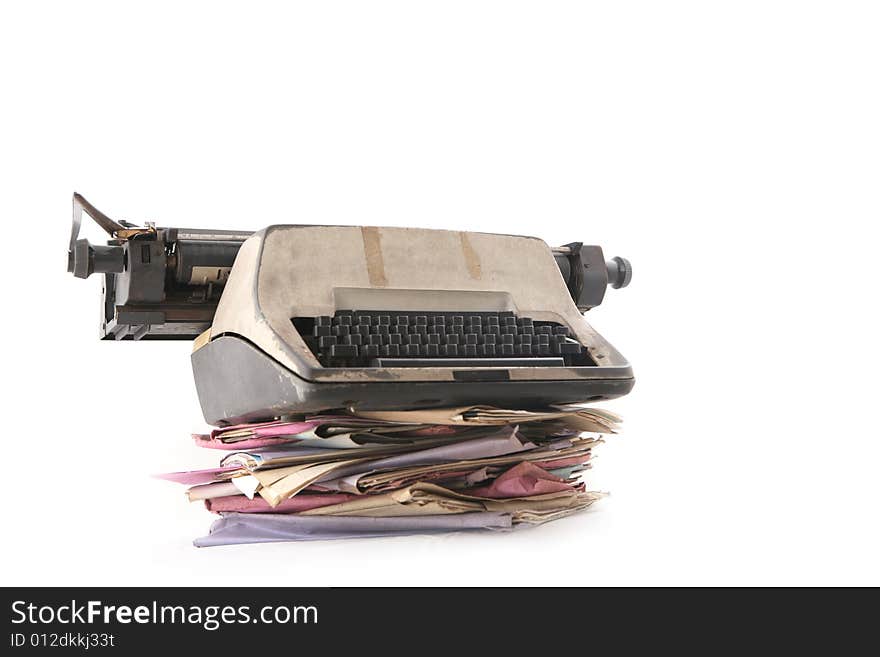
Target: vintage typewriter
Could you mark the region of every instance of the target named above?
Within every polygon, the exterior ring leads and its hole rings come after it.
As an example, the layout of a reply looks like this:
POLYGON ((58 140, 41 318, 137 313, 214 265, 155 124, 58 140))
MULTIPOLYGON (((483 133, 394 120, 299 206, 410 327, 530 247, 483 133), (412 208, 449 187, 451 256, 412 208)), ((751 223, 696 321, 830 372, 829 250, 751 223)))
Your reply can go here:
POLYGON ((634 381, 630 363, 586 322, 581 313, 601 304, 607 287, 624 288, 631 280, 631 265, 619 256, 606 262, 600 247, 574 243, 554 248, 533 237, 423 229, 346 226, 274 225, 253 233, 140 226, 112 220, 76 193, 67 269, 77 277, 104 274, 101 338, 114 340, 195 339, 192 362, 197 391, 206 421, 217 426, 336 408, 403 409, 479 404, 523 408, 615 398, 631 391, 634 381), (83 210, 112 237, 106 245, 94 245, 78 237, 83 210))

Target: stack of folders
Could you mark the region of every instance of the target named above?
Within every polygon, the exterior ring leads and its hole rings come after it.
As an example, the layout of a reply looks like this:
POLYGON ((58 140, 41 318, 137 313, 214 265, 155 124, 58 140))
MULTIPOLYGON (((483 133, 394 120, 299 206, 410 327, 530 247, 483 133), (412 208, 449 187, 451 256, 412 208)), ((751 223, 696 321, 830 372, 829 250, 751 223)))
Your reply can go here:
POLYGON ((193 437, 200 447, 226 451, 217 468, 165 474, 162 478, 189 486, 186 496, 219 516, 206 536, 195 540, 196 546, 419 534, 482 529, 505 530, 547 522, 584 510, 602 495, 588 491, 581 479, 603 434, 616 433, 621 418, 607 411, 582 407, 560 407, 537 411, 509 410, 477 406, 428 410, 363 412, 309 416, 291 421, 278 421, 231 426, 193 437))

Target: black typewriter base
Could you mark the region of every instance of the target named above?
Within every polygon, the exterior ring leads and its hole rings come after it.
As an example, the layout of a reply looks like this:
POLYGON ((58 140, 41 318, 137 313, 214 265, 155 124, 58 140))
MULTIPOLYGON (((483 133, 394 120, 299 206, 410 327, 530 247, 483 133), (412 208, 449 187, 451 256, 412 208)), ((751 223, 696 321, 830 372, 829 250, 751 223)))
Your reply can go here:
POLYGON ((220 426, 348 407, 365 410, 402 410, 482 404, 521 409, 538 408, 553 404, 606 400, 626 395, 634 385, 634 378, 599 378, 579 380, 535 381, 486 381, 319 383, 304 380, 269 357, 245 340, 225 334, 193 352, 192 361, 197 391, 205 419, 209 424, 220 426))

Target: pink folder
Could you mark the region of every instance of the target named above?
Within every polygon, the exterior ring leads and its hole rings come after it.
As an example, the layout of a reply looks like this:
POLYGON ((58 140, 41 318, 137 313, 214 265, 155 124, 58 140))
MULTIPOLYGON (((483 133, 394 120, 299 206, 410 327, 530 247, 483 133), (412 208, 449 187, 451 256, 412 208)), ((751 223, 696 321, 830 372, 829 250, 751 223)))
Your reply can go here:
POLYGON ((342 503, 358 497, 352 494, 340 493, 322 493, 318 494, 302 494, 282 501, 277 507, 271 507, 261 496, 250 499, 243 495, 235 495, 215 498, 205 500, 205 505, 208 510, 215 513, 228 512, 253 513, 297 513, 324 506, 342 503))

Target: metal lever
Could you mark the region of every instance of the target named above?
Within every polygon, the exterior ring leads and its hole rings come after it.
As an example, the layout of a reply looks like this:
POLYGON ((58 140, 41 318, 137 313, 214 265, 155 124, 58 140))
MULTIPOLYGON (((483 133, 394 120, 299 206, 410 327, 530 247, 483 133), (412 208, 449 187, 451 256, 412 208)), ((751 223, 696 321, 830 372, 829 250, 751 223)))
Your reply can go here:
POLYGON ((120 245, 91 245, 87 239, 77 239, 81 228, 83 210, 106 232, 113 238, 119 240, 127 240, 140 235, 156 235, 156 230, 154 226, 139 227, 114 221, 96 208, 81 195, 75 192, 73 196, 72 224, 68 255, 68 271, 77 277, 86 278, 93 273, 122 273, 125 267, 125 249, 120 245))

